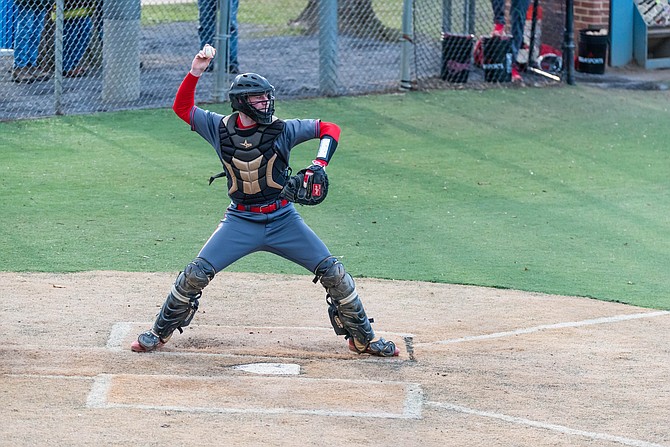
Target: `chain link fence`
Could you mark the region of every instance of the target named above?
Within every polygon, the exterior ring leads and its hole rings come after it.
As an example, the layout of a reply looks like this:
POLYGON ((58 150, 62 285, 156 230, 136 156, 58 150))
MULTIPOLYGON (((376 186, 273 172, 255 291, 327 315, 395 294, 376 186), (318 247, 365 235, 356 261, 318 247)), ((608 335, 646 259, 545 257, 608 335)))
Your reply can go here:
POLYGON ((415 1, 413 11, 414 38, 413 43, 413 80, 419 88, 444 88, 467 85, 480 88, 513 81, 513 74, 521 76, 518 80, 536 85, 549 82, 560 82, 563 66, 562 51, 565 27, 565 6, 563 1, 495 0, 435 0, 431 1, 415 1))
MULTIPOLYGON (((197 51, 208 41, 219 49, 212 71, 205 73, 199 84, 195 101, 201 103, 226 101, 228 85, 237 72, 260 72, 276 86, 278 99, 348 95, 395 91, 401 88, 425 89, 463 87, 478 88, 508 84, 511 67, 510 51, 511 13, 517 0, 439 0, 7 0, 0 0, 0 120, 67 114, 170 106, 177 88, 197 51), (505 23, 501 36, 490 37, 494 26, 493 2, 503 2, 505 23)), ((557 52, 559 64, 565 22, 562 0, 545 0, 539 6, 535 20, 523 20, 527 48, 532 38, 536 49, 530 62, 519 66, 526 82, 554 82, 546 73, 560 74, 560 67, 541 64, 543 55, 557 52), (525 66, 542 68, 545 73, 523 72, 525 66)))

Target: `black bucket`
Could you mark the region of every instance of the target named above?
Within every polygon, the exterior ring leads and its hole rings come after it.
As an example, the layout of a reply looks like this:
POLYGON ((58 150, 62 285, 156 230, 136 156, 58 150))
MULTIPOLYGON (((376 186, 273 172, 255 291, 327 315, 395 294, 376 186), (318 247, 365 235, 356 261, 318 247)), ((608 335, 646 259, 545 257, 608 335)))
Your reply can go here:
POLYGON ((482 39, 483 54, 482 67, 484 71, 484 78, 486 82, 511 82, 512 60, 512 54, 511 39, 507 37, 491 36, 484 36, 482 39))
POLYGON ((474 35, 442 33, 442 58, 441 71, 440 75, 441 79, 451 83, 466 83, 471 69, 472 54, 474 43, 474 35))
POLYGON ((608 38, 608 34, 600 34, 600 30, 581 29, 580 32, 580 38, 578 48, 578 62, 576 66, 578 72, 596 74, 604 74, 605 70, 605 64, 607 52, 608 38))

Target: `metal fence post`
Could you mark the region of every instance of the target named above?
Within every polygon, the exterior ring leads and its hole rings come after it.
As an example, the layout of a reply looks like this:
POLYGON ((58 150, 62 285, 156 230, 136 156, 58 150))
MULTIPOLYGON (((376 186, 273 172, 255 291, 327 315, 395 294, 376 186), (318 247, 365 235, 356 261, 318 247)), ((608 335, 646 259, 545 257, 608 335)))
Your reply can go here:
POLYGON ((402 25, 402 30, 401 59, 400 90, 407 90, 411 89, 411 79, 410 58, 412 50, 413 40, 412 14, 413 8, 413 0, 403 0, 402 25))
POLYGON ((214 100, 217 102, 222 102, 226 100, 228 95, 229 81, 230 41, 230 24, 231 20, 230 13, 230 0, 217 0, 217 6, 218 14, 216 34, 214 39, 215 47, 217 51, 215 58, 216 69, 215 74, 214 100))
POLYGON ((452 0, 442 0, 442 32, 447 33, 451 32, 452 22, 452 0))
POLYGON ((574 52, 575 48, 574 39, 574 21, 573 0, 566 0, 565 32, 564 33, 564 45, 563 68, 567 73, 567 85, 575 85, 574 72, 574 52))
POLYGON ((320 93, 323 95, 335 95, 337 92, 337 57, 338 35, 338 0, 320 0, 318 9, 319 13, 318 23, 319 27, 319 81, 320 93))
POLYGON ((56 0, 55 23, 54 54, 54 106, 55 114, 59 115, 63 114, 62 105, 62 95, 63 89, 62 85, 63 79, 62 69, 63 65, 63 39, 64 17, 64 0, 56 0))
POLYGON ((140 98, 140 66, 139 49, 141 5, 139 0, 115 0, 103 2, 104 43, 103 48, 103 82, 102 95, 103 101, 110 102, 134 101, 140 98))
POLYGON ((464 0, 464 27, 463 34, 475 34, 475 26, 476 18, 475 14, 476 10, 475 0, 464 0))

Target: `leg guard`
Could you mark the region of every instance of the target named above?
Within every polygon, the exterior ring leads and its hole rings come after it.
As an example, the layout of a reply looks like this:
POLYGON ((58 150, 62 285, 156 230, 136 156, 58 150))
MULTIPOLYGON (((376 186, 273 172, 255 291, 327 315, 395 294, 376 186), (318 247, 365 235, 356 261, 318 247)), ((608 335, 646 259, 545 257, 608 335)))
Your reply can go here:
POLYGON ((329 315, 336 334, 343 335, 347 338, 353 337, 360 345, 367 346, 374 338, 374 333, 357 292, 353 278, 345 270, 343 265, 334 257, 329 257, 320 263, 315 273, 327 292, 326 300, 329 306, 329 315))
POLYGON ((182 328, 189 325, 197 310, 202 291, 213 278, 216 272, 208 262, 201 258, 196 258, 178 276, 159 313, 152 330, 164 344, 177 328, 182 333, 182 328))
POLYGON ((172 290, 168 295, 157 317, 151 330, 145 332, 139 335, 136 343, 131 345, 132 350, 138 352, 144 352, 151 351, 166 343, 172 335, 176 328, 182 333, 182 327, 188 326, 196 312, 198 308, 198 299, 191 300, 175 293, 174 286, 172 290))

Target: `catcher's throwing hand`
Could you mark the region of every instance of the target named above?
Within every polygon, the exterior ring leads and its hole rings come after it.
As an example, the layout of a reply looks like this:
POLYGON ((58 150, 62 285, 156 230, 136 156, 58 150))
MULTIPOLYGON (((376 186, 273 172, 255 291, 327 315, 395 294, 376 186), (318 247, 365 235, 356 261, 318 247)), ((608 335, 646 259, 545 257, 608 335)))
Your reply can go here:
POLYGON ((328 190, 328 178, 324 167, 314 164, 300 171, 295 175, 289 178, 280 195, 280 197, 302 205, 318 205, 326 198, 328 190))
POLYGON ((192 62, 191 68, 190 72, 195 76, 201 76, 207 68, 214 57, 216 53, 216 49, 207 43, 195 56, 192 62))

